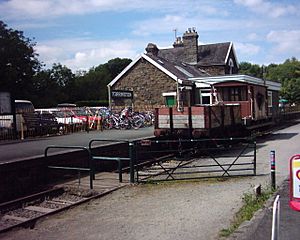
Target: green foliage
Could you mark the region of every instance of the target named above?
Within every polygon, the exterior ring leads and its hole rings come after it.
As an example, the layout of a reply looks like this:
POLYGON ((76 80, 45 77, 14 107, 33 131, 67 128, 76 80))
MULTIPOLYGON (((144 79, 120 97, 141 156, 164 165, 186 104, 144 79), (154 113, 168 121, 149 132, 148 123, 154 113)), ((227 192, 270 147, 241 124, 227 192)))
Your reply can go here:
POLYGON ((291 103, 300 103, 300 61, 299 61, 295 58, 290 58, 292 59, 287 59, 284 63, 268 67, 268 70, 267 79, 279 81, 283 84, 282 85, 281 96, 285 99, 286 99, 291 103))
POLYGON ((244 194, 243 199, 243 205, 241 209, 237 212, 233 221, 231 225, 228 229, 222 229, 219 235, 223 237, 227 237, 231 234, 245 221, 249 221, 253 216, 255 212, 256 212, 263 207, 265 203, 271 196, 274 192, 274 190, 270 189, 265 189, 267 190, 263 191, 261 195, 257 197, 255 195, 247 193, 248 194, 244 194))
POLYGON ((289 101, 289 103, 300 103, 300 92, 299 94, 300 86, 300 61, 293 57, 294 58, 288 59, 282 64, 270 64, 263 69, 265 71, 262 71, 262 67, 256 64, 246 63, 248 62, 242 62, 240 65, 240 74, 245 74, 256 77, 262 78, 262 75, 265 79, 275 81, 283 83, 282 84, 281 96, 289 101))
POLYGON ((32 76, 39 70, 41 65, 37 58, 37 54, 35 53, 33 47, 36 45, 28 38, 24 37, 23 32, 15 30, 8 28, 4 22, 0 21, 0 72, 1 88, 11 92, 15 98, 23 99, 21 98, 28 99, 32 95, 33 89, 32 76))
POLYGON ((75 97, 76 101, 88 101, 93 99, 100 100, 107 100, 108 96, 107 89, 107 84, 115 78, 131 61, 130 59, 124 59, 117 58, 110 60, 106 63, 90 69, 89 71, 81 75, 76 77, 75 82, 76 93, 75 97))
POLYGON ((240 68, 239 71, 240 74, 243 74, 259 78, 262 78, 262 67, 256 64, 252 64, 247 62, 241 62, 239 65, 240 68))
POLYGON ((59 63, 54 63, 51 69, 42 70, 35 75, 33 79, 34 89, 34 93, 30 98, 36 107, 40 108, 45 107, 51 107, 55 106, 59 103, 65 102, 76 103, 81 106, 108 106, 107 100, 108 96, 107 91, 107 84, 125 68, 131 61, 130 59, 121 59, 117 58, 109 61, 108 63, 102 64, 85 72, 78 72, 77 75, 73 74, 71 70, 59 63))
POLYGON ((291 103, 300 103, 300 78, 291 78, 293 79, 286 80, 283 82, 282 87, 281 94, 283 98, 288 100, 291 103))

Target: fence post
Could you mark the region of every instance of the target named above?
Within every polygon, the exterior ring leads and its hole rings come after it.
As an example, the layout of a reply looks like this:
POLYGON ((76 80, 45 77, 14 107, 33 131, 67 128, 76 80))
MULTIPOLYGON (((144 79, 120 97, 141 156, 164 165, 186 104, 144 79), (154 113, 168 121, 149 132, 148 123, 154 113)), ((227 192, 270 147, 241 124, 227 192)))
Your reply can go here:
POLYGON ((134 167, 135 161, 134 146, 134 142, 129 142, 129 150, 130 166, 130 183, 134 183, 135 179, 134 181, 134 167))
POLYGON ((256 156, 256 152, 257 148, 256 144, 256 140, 254 140, 254 174, 256 177, 256 159, 257 161, 256 156))
POLYGON ((271 183, 272 189, 276 189, 276 185, 275 172, 275 151, 273 150, 271 151, 270 152, 270 157, 271 173, 271 183))

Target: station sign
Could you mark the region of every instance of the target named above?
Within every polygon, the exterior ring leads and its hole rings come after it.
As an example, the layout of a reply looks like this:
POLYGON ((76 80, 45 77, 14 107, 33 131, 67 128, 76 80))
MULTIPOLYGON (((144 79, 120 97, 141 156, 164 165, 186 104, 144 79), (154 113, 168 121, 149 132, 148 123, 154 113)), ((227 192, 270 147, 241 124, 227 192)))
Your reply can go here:
POLYGON ((127 98, 132 99, 133 97, 133 91, 117 90, 112 90, 111 93, 111 97, 114 98, 127 98))
POLYGON ((296 211, 300 211, 300 153, 299 155, 295 155, 291 157, 290 162, 290 203, 289 201, 290 208, 296 211))

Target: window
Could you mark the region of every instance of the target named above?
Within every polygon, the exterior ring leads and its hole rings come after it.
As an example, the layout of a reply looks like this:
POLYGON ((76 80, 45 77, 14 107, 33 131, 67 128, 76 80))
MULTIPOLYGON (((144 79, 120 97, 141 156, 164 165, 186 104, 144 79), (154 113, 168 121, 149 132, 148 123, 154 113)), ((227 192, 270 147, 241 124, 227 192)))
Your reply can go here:
POLYGON ((193 77, 195 76, 183 68, 179 66, 176 65, 175 68, 176 68, 188 77, 193 77))
POLYGON ((211 90, 209 89, 204 89, 200 90, 200 104, 211 104, 211 90))
POLYGON ((230 92, 229 96, 231 101, 239 101, 241 98, 241 93, 240 88, 234 87, 229 89, 230 91, 230 92))
POLYGON ((273 103, 272 105, 272 91, 268 91, 268 107, 272 107, 273 103))
POLYGON ((225 101, 246 101, 247 99, 247 88, 245 87, 225 87, 218 91, 222 93, 222 94, 221 98, 225 101))

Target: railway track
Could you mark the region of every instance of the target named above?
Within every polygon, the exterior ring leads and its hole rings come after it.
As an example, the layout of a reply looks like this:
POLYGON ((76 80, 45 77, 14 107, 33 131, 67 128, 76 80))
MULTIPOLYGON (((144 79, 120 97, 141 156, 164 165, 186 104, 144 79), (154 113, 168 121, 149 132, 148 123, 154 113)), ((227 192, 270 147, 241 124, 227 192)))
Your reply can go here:
POLYGON ((25 227, 34 228, 36 222, 40 219, 49 215, 57 213, 86 202, 94 198, 100 197, 105 195, 117 189, 116 188, 100 192, 93 191, 76 188, 59 187, 57 188, 42 192, 19 199, 1 204, 0 205, 0 233, 5 232, 17 227, 25 227))

